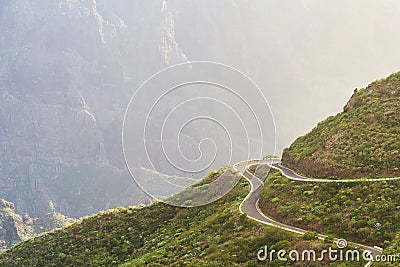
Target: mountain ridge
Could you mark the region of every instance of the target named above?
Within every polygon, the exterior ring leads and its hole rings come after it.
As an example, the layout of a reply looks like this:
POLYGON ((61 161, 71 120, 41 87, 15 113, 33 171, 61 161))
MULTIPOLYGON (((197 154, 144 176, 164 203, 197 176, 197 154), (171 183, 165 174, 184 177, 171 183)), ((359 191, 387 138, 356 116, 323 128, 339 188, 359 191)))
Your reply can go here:
POLYGON ((318 124, 313 130, 295 140, 290 147, 284 150, 282 157, 282 163, 288 167, 308 176, 320 178, 328 178, 393 177, 400 176, 399 168, 400 164, 400 143, 398 139, 400 132, 400 126, 398 122, 400 118, 400 72, 396 72, 384 79, 379 79, 362 89, 356 89, 353 95, 344 107, 342 112, 328 118, 318 124))
MULTIPOLYGON (((329 244, 325 244, 313 238, 307 239, 294 234, 259 223, 248 218, 239 212, 239 205, 249 192, 250 186, 243 178, 232 191, 217 201, 206 206, 190 208, 180 208, 157 202, 149 206, 121 208, 104 212, 88 217, 62 229, 56 230, 22 242, 0 255, 0 265, 15 266, 60 266, 122 266, 126 267, 137 266, 208 266, 260 266, 292 266, 292 261, 282 262, 277 259, 261 262, 257 258, 257 252, 267 245, 272 249, 312 249, 319 251, 326 249, 329 244)), ((210 182, 218 172, 214 172, 204 179, 210 182)), ((320 266, 320 262, 307 262, 307 266, 320 266)), ((362 262, 352 262, 353 266, 363 266, 362 262)), ((335 263, 326 262, 326 266, 336 266, 335 263)))

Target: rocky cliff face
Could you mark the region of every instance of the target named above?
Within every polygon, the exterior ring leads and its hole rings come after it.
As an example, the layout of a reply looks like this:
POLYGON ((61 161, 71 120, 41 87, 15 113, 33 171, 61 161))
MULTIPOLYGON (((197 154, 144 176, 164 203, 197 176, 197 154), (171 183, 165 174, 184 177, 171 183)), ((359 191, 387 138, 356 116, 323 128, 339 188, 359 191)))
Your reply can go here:
POLYGON ((33 232, 33 222, 29 215, 23 216, 19 215, 15 213, 15 208, 13 203, 2 200, 0 200, 0 250, 3 250, 19 242, 23 239, 32 236, 33 232))
POLYGON ((130 205, 146 202, 146 198, 132 181, 124 165, 120 141, 122 119, 125 108, 134 88, 153 72, 169 64, 185 61, 185 57, 174 39, 174 19, 165 2, 151 1, 152 3, 132 3, 129 10, 133 10, 128 23, 111 11, 112 2, 103 2, 99 4, 94 0, 77 1, 71 0, 60 0, 30 1, 26 0, 8 1, 0 3, 0 179, 0 197, 13 202, 17 213, 21 214, 28 213, 32 216, 44 216, 54 209, 69 216, 77 217, 120 205, 130 205), (99 11, 98 4, 104 12, 99 11))
POLYGON ((171 0, 149 1, 114 0, 5 0, 0 3, 0 197, 14 203, 16 213, 40 218, 54 210, 71 217, 77 217, 120 205, 132 205, 148 201, 144 195, 133 182, 126 169, 122 153, 121 140, 121 128, 124 111, 133 92, 149 76, 167 66, 189 60, 215 60, 241 68, 245 61, 257 58, 257 62, 250 65, 259 72, 259 50, 247 49, 253 53, 242 53, 248 43, 258 43, 258 28, 251 25, 249 18, 240 14, 243 7, 253 8, 249 3, 239 5, 237 1, 222 2, 208 1, 183 2, 171 0), (237 32, 251 33, 252 39, 237 32))
POLYGON ((15 211, 15 207, 13 203, 0 199, 0 251, 8 248, 24 239, 31 237, 36 234, 39 234, 52 229, 61 227, 66 224, 74 222, 75 220, 53 211, 40 218, 31 218, 27 213, 23 215, 17 214, 15 211))

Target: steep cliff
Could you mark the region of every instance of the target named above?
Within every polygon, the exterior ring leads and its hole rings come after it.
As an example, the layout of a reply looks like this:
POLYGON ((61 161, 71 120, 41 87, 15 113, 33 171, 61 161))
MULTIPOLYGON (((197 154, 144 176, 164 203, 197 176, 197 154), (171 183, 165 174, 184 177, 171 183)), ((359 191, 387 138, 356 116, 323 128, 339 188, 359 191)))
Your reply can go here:
POLYGON ((53 211, 45 215, 41 218, 31 218, 28 214, 20 215, 15 212, 15 207, 13 203, 0 199, 0 252, 25 239, 50 230, 55 228, 59 228, 67 224, 74 222, 75 220, 53 211))
POLYGON ((15 212, 41 218, 54 209, 70 217, 78 217, 116 206, 143 203, 147 201, 143 193, 136 187, 124 165, 120 139, 123 114, 133 89, 152 73, 169 64, 187 60, 174 39, 173 16, 164 2, 136 3, 126 9, 134 11, 128 25, 111 10, 112 2, 100 2, 104 15, 100 12, 96 0, 75 1, 71 0, 51 1, 6 0, 0 3, 0 187, 0 197, 15 203, 15 212), (150 14, 140 14, 144 10, 150 14))
POLYGON ((3 250, 19 242, 23 239, 27 238, 33 235, 33 221, 28 215, 22 216, 15 213, 15 208, 13 203, 4 200, 0 200, 0 250, 3 250))

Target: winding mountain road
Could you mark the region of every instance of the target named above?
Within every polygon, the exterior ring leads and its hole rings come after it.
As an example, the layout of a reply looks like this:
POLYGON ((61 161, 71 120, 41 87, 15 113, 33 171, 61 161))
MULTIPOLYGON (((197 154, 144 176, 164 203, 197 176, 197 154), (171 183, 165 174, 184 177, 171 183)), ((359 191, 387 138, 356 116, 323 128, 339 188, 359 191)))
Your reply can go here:
MULTIPOLYGON (((263 180, 248 171, 248 167, 255 165, 267 165, 272 168, 280 171, 282 175, 292 180, 307 182, 371 182, 375 181, 398 180, 400 177, 390 178, 366 179, 345 179, 341 180, 327 179, 305 177, 297 174, 292 170, 281 165, 279 159, 261 159, 257 160, 249 160, 240 162, 233 165, 234 170, 240 173, 245 179, 249 181, 251 188, 250 192, 242 202, 239 207, 240 212, 247 215, 247 217, 264 224, 299 234, 304 234, 309 231, 278 222, 264 214, 260 209, 258 205, 259 201, 259 190, 263 184, 263 180)), ((382 254, 382 249, 377 247, 371 247, 366 245, 355 243, 348 243, 355 247, 361 248, 370 252, 374 258, 382 254)), ((328 237, 318 233, 318 239, 324 239, 328 237)), ((332 240, 337 243, 340 240, 336 238, 332 240)), ((371 266, 372 261, 369 261, 366 266, 371 266)))
POLYGON ((376 182, 381 181, 400 180, 400 177, 378 178, 371 178, 341 179, 311 178, 302 176, 298 174, 294 171, 288 168, 283 166, 279 163, 262 163, 270 166, 270 167, 280 171, 282 175, 292 180, 302 181, 309 182, 332 183, 333 182, 345 183, 358 182, 376 182))

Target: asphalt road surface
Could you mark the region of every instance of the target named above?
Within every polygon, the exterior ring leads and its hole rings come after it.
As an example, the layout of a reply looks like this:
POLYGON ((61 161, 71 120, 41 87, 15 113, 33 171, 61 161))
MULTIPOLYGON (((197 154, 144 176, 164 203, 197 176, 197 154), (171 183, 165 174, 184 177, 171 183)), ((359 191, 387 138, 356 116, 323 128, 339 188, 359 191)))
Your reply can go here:
MULTIPOLYGON (((251 190, 239 207, 240 212, 247 215, 248 217, 261 223, 282 229, 299 234, 304 234, 309 231, 278 222, 264 214, 263 214, 258 205, 259 199, 259 191, 265 178, 259 178, 248 171, 248 166, 266 164, 272 168, 280 170, 283 175, 290 179, 299 181, 310 182, 328 182, 338 182, 335 180, 319 179, 304 177, 297 174, 292 170, 281 165, 278 160, 264 159, 259 160, 252 160, 240 162, 234 165, 233 166, 236 171, 240 172, 243 177, 248 180, 251 186, 251 190)), ((350 245, 370 251, 374 257, 381 255, 382 250, 379 248, 351 242, 349 242, 350 245)), ((318 239, 325 239, 327 236, 318 233, 318 239)), ((354 178, 349 180, 341 180, 344 181, 353 182, 354 178)), ((335 237, 334 242, 338 242, 340 240, 335 237)), ((370 262, 365 266, 370 266, 372 262, 370 262)))

